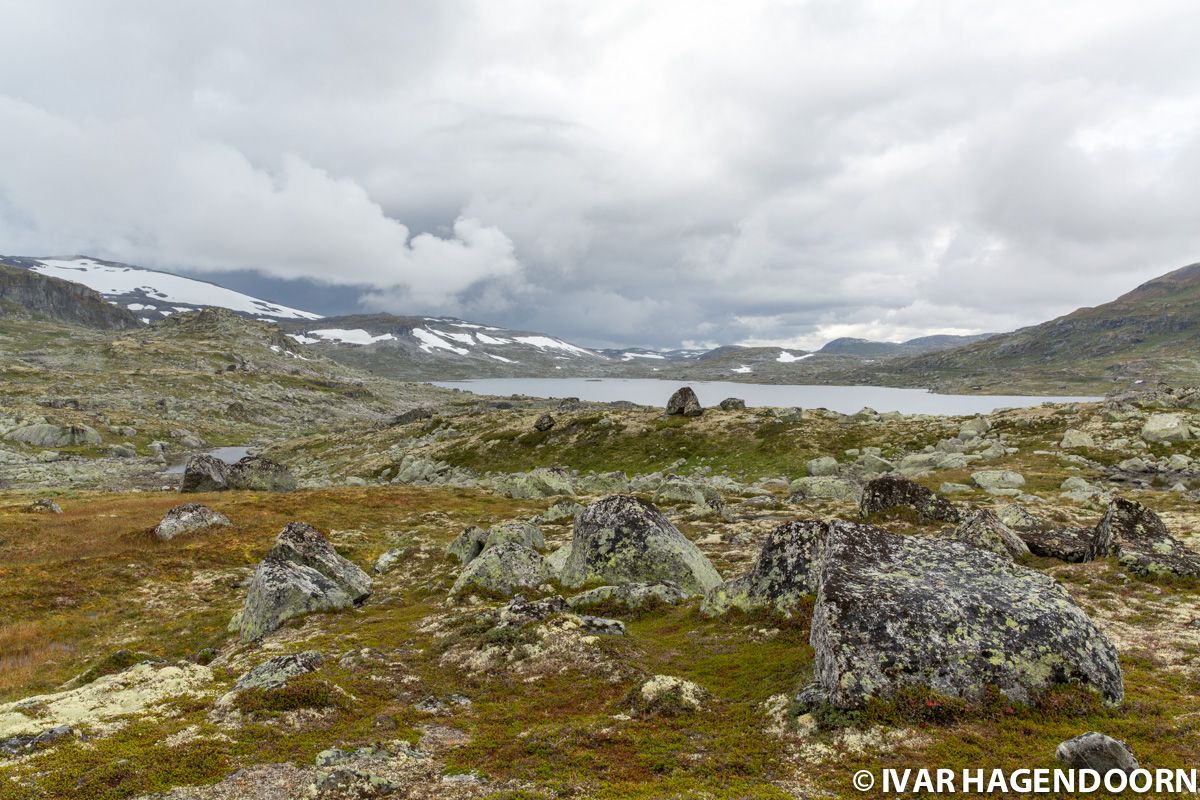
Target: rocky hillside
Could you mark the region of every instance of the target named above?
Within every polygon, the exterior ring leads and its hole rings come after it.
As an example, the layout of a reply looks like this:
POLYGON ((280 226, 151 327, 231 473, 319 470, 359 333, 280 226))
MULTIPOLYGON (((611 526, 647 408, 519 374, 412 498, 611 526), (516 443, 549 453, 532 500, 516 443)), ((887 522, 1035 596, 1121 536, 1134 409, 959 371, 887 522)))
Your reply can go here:
POLYGON ((103 330, 125 330, 138 327, 141 323, 130 311, 112 305, 96 292, 80 284, 5 265, 0 262, 0 318, 49 320, 103 330))
POLYGON ((824 354, 848 355, 872 358, 916 355, 950 349, 990 338, 996 335, 991 333, 972 335, 935 335, 920 337, 901 342, 887 342, 845 337, 832 340, 816 352, 824 354))
POLYGON ((1200 264, 1190 265, 1148 282, 1111 302, 1091 308, 1082 308, 1057 319, 959 348, 896 361, 858 372, 855 377, 866 381, 960 389, 976 386, 991 390, 1037 385, 1103 392, 1141 382, 1191 382, 1200 372, 1200 353, 1196 345, 1200 338, 1200 264))

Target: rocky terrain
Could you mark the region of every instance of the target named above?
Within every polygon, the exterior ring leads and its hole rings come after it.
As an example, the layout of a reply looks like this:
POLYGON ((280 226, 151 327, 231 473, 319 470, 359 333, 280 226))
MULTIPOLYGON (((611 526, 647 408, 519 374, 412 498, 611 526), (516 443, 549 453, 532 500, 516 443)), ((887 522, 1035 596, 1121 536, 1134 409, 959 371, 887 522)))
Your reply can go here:
POLYGON ((965 418, 788 408, 747 409, 743 402, 682 392, 659 407, 483 397, 384 379, 327 358, 268 323, 207 309, 116 332, 25 319, 0 322, 0 798, 597 798, 858 796, 848 781, 855 770, 888 767, 1192 767, 1200 747, 1200 391, 1157 386, 1090 404, 1048 405, 965 418), (216 446, 249 446, 226 462, 204 453, 216 446))

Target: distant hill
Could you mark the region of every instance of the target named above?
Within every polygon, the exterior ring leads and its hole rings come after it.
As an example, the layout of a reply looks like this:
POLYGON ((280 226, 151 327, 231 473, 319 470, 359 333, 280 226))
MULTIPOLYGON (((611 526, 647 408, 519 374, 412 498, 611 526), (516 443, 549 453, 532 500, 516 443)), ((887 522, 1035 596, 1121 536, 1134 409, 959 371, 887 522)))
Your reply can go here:
POLYGON ((992 389, 1006 386, 1014 390, 1031 383, 1097 391, 1140 380, 1196 383, 1200 376, 1200 264, 1194 264, 1156 278, 1104 305, 1082 308, 1054 320, 953 349, 887 362, 859 375, 864 379, 945 388, 968 388, 974 386, 992 389))
POLYGON ((994 333, 972 335, 933 335, 916 338, 901 342, 885 342, 845 337, 832 340, 817 351, 822 354, 843 355, 873 358, 882 357, 912 356, 961 346, 993 337, 994 333))
POLYGON ((112 305, 96 292, 79 284, 39 274, 28 270, 0 264, 0 317, 47 320, 105 330, 125 330, 139 327, 141 323, 130 311, 112 305))

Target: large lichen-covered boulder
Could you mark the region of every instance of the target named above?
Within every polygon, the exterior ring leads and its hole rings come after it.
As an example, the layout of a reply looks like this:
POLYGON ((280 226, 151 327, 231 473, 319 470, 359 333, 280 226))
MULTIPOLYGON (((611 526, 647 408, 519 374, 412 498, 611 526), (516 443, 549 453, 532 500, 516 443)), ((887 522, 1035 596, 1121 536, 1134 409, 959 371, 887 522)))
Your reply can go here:
POLYGON ((215 527, 228 527, 231 523, 227 517, 199 503, 188 503, 173 507, 167 512, 154 530, 155 537, 161 541, 167 541, 180 534, 215 527))
POLYGON ((862 516, 866 516, 900 507, 911 508, 926 519, 957 523, 960 519, 960 513, 954 505, 927 488, 909 479, 893 475, 884 475, 868 481, 864 486, 860 506, 862 516))
POLYGON ((532 499, 559 496, 573 496, 576 492, 573 477, 567 470, 557 467, 540 467, 525 473, 517 473, 500 477, 496 482, 496 490, 507 496, 519 499, 532 499))
POLYGON ((947 533, 948 538, 990 551, 1013 559, 1030 554, 1030 550, 1018 534, 1002 522, 995 512, 989 509, 979 509, 959 525, 947 533))
POLYGON ((973 698, 994 687, 1016 702, 1033 702, 1040 692, 1058 684, 1076 684, 1094 690, 1110 703, 1119 703, 1125 694, 1116 649, 1061 586, 1050 578, 985 551, 959 543, 896 535, 863 526, 830 529, 816 567, 817 593, 810 640, 814 650, 814 681, 799 694, 800 705, 826 703, 845 708, 859 707, 871 697, 887 697, 906 687, 923 688, 944 696, 973 698))
POLYGON ((181 493, 188 493, 222 491, 229 489, 229 466, 223 461, 206 453, 191 458, 186 465, 184 471, 180 489, 181 493))
POLYGON ((59 425, 47 423, 40 423, 19 427, 8 431, 4 436, 10 440, 40 447, 65 447, 101 444, 101 436, 96 430, 86 425, 59 425))
POLYGON ((617 606, 630 609, 638 609, 653 605, 668 605, 680 602, 684 599, 683 593, 674 584, 664 583, 655 584, 629 584, 618 586, 599 586, 571 597, 566 602, 573 609, 580 609, 598 606, 617 606))
POLYGON ((268 690, 280 688, 296 677, 314 672, 320 668, 324 661, 322 654, 316 651, 303 651, 301 652, 273 657, 259 664, 240 676, 230 691, 218 699, 218 706, 229 705, 241 691, 256 689, 268 690))
POLYGON ((1155 512, 1138 502, 1114 497, 1096 528, 1089 555, 1094 557, 1116 555, 1120 564, 1131 571, 1143 575, 1163 575, 1200 576, 1200 555, 1189 549, 1169 533, 1163 521, 1155 512))
POLYGON ((794 480, 790 485, 789 502, 817 501, 860 502, 862 490, 862 486, 856 481, 844 478, 834 477, 804 477, 794 480))
POLYGON ((995 494, 1016 493, 1025 483, 1024 477, 1015 471, 1009 470, 984 470, 972 473, 971 478, 974 484, 988 492, 995 494))
POLYGON ((795 611, 806 597, 813 595, 816 589, 814 568, 831 526, 856 524, 840 521, 801 520, 784 523, 770 532, 756 562, 749 572, 731 579, 710 590, 705 597, 701 608, 704 614, 717 615, 735 607, 744 611, 770 609, 785 613, 795 611))
POLYGON ((703 409, 693 389, 689 387, 682 387, 672 394, 666 406, 666 415, 676 415, 688 417, 697 417, 703 415, 703 409))
POLYGON ((1065 527, 1063 528, 1035 528, 1018 530, 1018 534, 1032 554, 1043 557, 1053 558, 1072 563, 1081 563, 1093 559, 1095 533, 1093 529, 1080 527, 1065 527))
POLYGON ((720 583, 721 578, 710 562, 696 546, 679 532, 655 506, 631 495, 612 495, 588 505, 575 520, 571 551, 559 579, 564 585, 574 587, 588 583, 613 584, 672 582, 687 595, 703 594, 720 583))
POLYGON ((720 493, 716 488, 701 481, 675 475, 668 475, 655 491, 654 501, 658 503, 686 502, 695 505, 719 509, 724 506, 724 501, 720 493))
POLYGON ((485 550, 465 567, 451 588, 450 595, 456 597, 471 591, 507 596, 511 596, 521 589, 535 589, 552 580, 553 576, 550 568, 543 557, 534 550, 515 541, 507 541, 485 550))
POLYGON ((259 565, 252 578, 243 607, 230 624, 230 628, 239 632, 243 641, 251 641, 274 631, 288 619, 312 612, 342 610, 359 603, 371 593, 372 579, 361 569, 336 553, 331 544, 315 529, 303 523, 290 523, 280 534, 268 556, 259 565))
POLYGON ((285 466, 261 456, 246 456, 228 468, 228 481, 230 489, 277 492, 288 492, 296 489, 297 483, 295 478, 285 466))

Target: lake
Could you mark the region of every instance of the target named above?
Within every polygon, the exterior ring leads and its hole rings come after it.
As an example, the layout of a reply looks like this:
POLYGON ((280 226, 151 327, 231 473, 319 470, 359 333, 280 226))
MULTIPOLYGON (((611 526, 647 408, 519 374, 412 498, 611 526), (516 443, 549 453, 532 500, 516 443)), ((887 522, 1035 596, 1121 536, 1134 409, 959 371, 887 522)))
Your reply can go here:
POLYGON ((663 406, 674 391, 683 386, 692 386, 704 407, 716 406, 723 398, 740 397, 751 407, 783 407, 824 408, 850 415, 867 406, 881 412, 895 411, 907 414, 970 415, 1006 408, 1037 406, 1043 403, 1091 402, 1103 399, 1098 397, 1079 397, 935 394, 921 389, 855 386, 753 384, 715 381, 678 381, 651 379, 585 379, 498 378, 463 381, 434 382, 438 386, 503 397, 515 394, 545 398, 577 397, 582 400, 599 402, 628 401, 642 405, 663 406))

